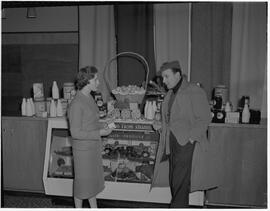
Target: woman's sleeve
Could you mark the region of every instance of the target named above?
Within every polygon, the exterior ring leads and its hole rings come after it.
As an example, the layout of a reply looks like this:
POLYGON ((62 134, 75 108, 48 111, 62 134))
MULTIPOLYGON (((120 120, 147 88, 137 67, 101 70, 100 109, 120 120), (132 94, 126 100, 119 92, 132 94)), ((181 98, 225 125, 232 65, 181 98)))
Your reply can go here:
POLYGON ((71 105, 69 113, 70 131, 73 138, 78 139, 94 139, 99 140, 100 138, 100 132, 99 130, 95 130, 89 131, 82 130, 82 125, 83 109, 80 105, 79 103, 75 103, 71 105))

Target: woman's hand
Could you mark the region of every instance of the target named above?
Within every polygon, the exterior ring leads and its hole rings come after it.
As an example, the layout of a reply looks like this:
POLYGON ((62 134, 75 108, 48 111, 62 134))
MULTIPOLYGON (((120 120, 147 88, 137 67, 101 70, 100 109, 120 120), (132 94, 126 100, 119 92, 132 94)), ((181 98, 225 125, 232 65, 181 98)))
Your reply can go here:
POLYGON ((100 135, 103 136, 108 136, 112 131, 112 129, 110 128, 102 128, 104 129, 100 129, 100 135))
POLYGON ((162 126, 160 121, 156 121, 156 119, 153 123, 153 127, 155 131, 156 129, 156 131, 161 129, 161 125, 162 126))

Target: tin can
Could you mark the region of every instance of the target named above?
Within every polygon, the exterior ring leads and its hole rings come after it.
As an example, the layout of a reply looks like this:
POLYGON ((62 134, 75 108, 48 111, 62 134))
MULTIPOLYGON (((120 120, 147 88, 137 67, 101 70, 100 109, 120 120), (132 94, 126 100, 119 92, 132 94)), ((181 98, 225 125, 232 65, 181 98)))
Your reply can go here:
POLYGON ((61 98, 60 101, 61 99, 62 108, 63 112, 63 116, 65 116, 67 114, 68 104, 68 100, 66 99, 61 98))
POLYGON ((38 117, 43 117, 43 112, 47 111, 46 110, 46 102, 43 100, 35 100, 34 102, 36 114, 38 117))
POLYGON ((217 95, 217 96, 214 97, 213 103, 213 107, 214 109, 218 109, 218 110, 222 109, 222 105, 223 99, 222 101, 222 96, 217 95))
POLYGON ((66 100, 72 99, 73 95, 74 95, 75 87, 74 83, 70 82, 67 82, 63 84, 63 93, 64 99, 68 99, 66 100))
POLYGON ((219 85, 215 87, 215 93, 214 91, 215 95, 214 93, 215 98, 217 96, 221 96, 222 100, 222 103, 225 104, 228 100, 228 88, 224 85, 219 85))

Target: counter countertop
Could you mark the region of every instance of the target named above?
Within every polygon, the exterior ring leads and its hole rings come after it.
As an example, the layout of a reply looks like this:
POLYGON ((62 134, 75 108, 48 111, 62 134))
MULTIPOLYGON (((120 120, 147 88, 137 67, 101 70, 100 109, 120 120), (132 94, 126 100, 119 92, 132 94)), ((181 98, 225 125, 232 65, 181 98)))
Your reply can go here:
MULTIPOLYGON (((242 128, 246 127, 251 128, 267 128, 267 119, 262 119, 260 124, 244 124, 226 123, 211 123, 210 122, 209 127, 225 127, 242 128)), ((36 117, 17 116, 2 116, 2 119, 19 119, 35 121, 47 121, 49 118, 36 117)), ((55 117, 55 119, 66 119, 66 117, 55 117)), ((128 123, 134 122, 132 121, 124 121, 128 123)), ((151 121, 146 121, 149 122, 151 125, 152 121, 151 121)), ((136 122, 138 123, 142 123, 142 121, 140 122, 136 122)), ((50 118, 50 119, 54 119, 52 118, 50 118)))

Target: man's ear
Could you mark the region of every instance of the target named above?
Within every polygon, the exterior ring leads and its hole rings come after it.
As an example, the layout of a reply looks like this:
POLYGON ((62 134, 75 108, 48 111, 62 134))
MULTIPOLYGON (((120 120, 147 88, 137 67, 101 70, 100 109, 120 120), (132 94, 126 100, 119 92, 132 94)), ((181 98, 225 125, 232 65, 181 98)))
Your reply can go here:
POLYGON ((181 79, 181 75, 180 72, 177 71, 175 74, 175 76, 179 77, 179 79, 181 79))

